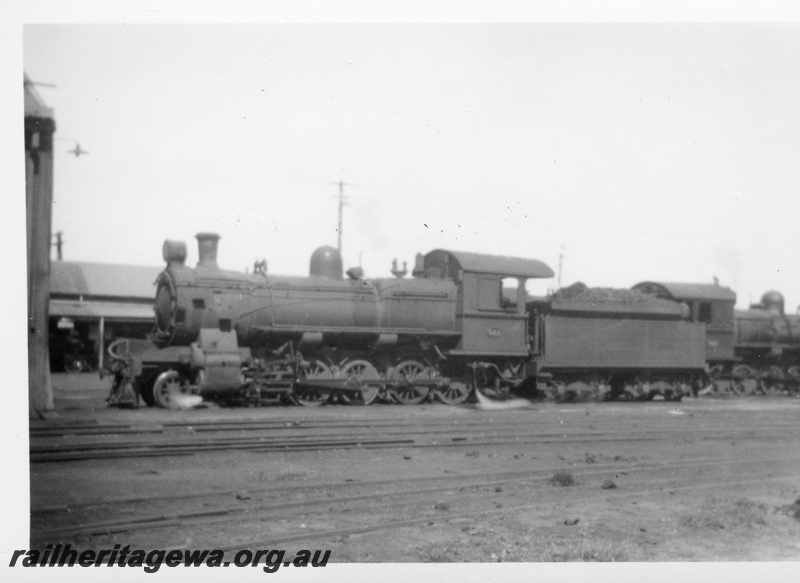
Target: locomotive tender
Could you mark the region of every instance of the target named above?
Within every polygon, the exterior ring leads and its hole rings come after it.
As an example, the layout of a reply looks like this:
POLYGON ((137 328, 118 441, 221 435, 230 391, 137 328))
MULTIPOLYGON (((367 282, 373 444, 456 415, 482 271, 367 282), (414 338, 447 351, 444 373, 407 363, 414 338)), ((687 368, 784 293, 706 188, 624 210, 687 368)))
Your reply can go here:
POLYGON ((525 287, 528 279, 553 277, 553 271, 541 261, 437 249, 417 259, 411 278, 395 269, 393 278, 365 279, 358 268, 343 274, 341 257, 335 249, 323 246, 311 256, 309 277, 273 276, 262 263, 251 274, 221 269, 216 264, 218 234, 200 232, 198 267, 186 266, 186 243, 165 241, 162 253, 167 266, 158 278, 155 305, 155 346, 132 355, 129 374, 146 403, 167 406, 180 393, 227 401, 292 402, 310 406, 333 400, 366 405, 378 399, 412 405, 430 398, 453 404, 463 402, 475 392, 501 398, 511 392, 567 399, 588 391, 598 397, 619 397, 680 399, 706 370, 706 323, 689 319, 685 305, 636 291, 602 295, 583 289, 565 290, 544 299, 529 300, 525 287))

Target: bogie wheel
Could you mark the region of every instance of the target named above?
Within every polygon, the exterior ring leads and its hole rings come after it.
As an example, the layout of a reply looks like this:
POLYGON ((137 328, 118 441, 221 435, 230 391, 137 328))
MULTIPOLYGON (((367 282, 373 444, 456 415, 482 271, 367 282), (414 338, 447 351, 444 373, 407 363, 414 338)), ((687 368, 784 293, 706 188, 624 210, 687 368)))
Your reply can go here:
MULTIPOLYGON (((298 404, 304 406, 318 406, 329 401, 329 393, 320 389, 311 387, 299 388, 292 396, 293 400, 298 404)), ((300 375, 302 379, 310 379, 329 380, 333 379, 333 374, 330 368, 323 362, 319 360, 312 360, 308 365, 302 369, 300 375)))
POLYGON ((438 388, 434 390, 435 397, 444 404, 453 405, 461 404, 469 398, 472 388, 469 383, 454 380, 447 386, 442 388, 438 388))
POLYGON ((406 405, 413 405, 418 404, 425 400, 429 393, 429 387, 425 386, 415 386, 413 381, 430 380, 430 375, 427 368, 422 362, 412 359, 408 359, 400 362, 393 368, 390 374, 390 379, 397 384, 390 389, 392 396, 400 403, 406 405))
POLYGON ((192 394, 189 381, 186 376, 179 372, 174 370, 170 370, 160 374, 155 381, 152 392, 155 404, 160 407, 165 408, 169 408, 175 405, 175 397, 182 396, 188 396, 192 394))
MULTIPOLYGON (((377 370, 368 360, 360 358, 345 361, 340 368, 339 378, 347 379, 357 386, 361 385, 362 381, 374 381, 380 379, 380 375, 377 370)), ((358 405, 368 405, 373 403, 378 396, 380 389, 379 385, 371 384, 364 387, 363 392, 359 389, 348 394, 342 393, 339 397, 344 403, 358 405)))

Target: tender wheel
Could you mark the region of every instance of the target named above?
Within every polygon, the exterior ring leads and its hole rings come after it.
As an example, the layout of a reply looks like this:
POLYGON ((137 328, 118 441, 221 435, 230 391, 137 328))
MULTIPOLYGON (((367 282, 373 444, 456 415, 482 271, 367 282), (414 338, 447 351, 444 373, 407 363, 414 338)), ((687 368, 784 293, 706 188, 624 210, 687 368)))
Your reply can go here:
MULTIPOLYGON (((318 406, 329 401, 329 393, 320 389, 312 387, 303 388, 298 388, 292 397, 297 404, 304 406, 318 406)), ((333 379, 333 374, 330 368, 324 362, 317 360, 312 360, 301 372, 301 379, 313 379, 328 380, 333 379)))
POLYGON ((394 383, 399 383, 390 389, 392 396, 400 403, 406 405, 412 405, 421 403, 429 394, 429 388, 426 386, 413 386, 413 381, 430 380, 430 375, 425 365, 417 360, 410 359, 399 362, 391 371, 390 378, 394 383))
POLYGON ((772 365, 762 368, 760 376, 760 384, 762 389, 765 394, 773 396, 782 395, 785 387, 785 376, 782 369, 776 365, 772 365))
POLYGON ((740 396, 753 394, 757 386, 756 372, 753 369, 746 365, 736 365, 732 371, 732 376, 731 389, 735 394, 740 396))
POLYGON ((434 389, 434 394, 437 399, 443 403, 450 405, 455 405, 463 403, 469 398, 471 391, 471 387, 468 383, 456 381, 452 381, 447 387, 434 389))
MULTIPOLYGON (((345 378, 352 381, 355 385, 361 385, 361 381, 374 381, 380 379, 380 375, 375 367, 368 361, 364 359, 354 359, 344 363, 340 369, 339 378, 345 378)), ((378 396, 380 389, 378 385, 372 384, 364 387, 363 391, 354 391, 349 394, 344 393, 340 395, 342 401, 349 404, 364 405, 368 405, 374 402, 378 396)))
POLYGON ((790 393, 796 396, 800 396, 800 366, 793 366, 788 369, 787 374, 787 386, 789 389, 790 393))
POLYGON ((160 374, 157 378, 153 386, 153 396, 156 405, 163 408, 170 408, 173 397, 180 395, 192 395, 189 382, 185 375, 174 370, 170 370, 160 374))

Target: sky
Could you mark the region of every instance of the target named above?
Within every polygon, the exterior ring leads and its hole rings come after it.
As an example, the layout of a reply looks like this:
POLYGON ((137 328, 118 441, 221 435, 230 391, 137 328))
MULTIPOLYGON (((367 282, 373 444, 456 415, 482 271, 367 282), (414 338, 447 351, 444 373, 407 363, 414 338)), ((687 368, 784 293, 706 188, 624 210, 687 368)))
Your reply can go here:
MULTIPOLYGON (((368 277, 388 277, 393 258, 413 264, 415 254, 441 248, 540 259, 550 265, 565 286, 580 280, 590 286, 629 287, 643 280, 710 283, 715 279, 736 291, 742 308, 772 288, 782 292, 792 313, 800 303, 800 272, 797 268, 800 208, 800 29, 797 24, 446 23, 296 24, 164 24, 24 25, 23 68, 33 81, 57 85, 36 87, 57 118, 53 229, 64 233, 63 259, 159 266, 164 239, 186 240, 191 265, 197 261, 195 233, 206 230, 220 233, 219 265, 241 271, 264 257, 272 274, 305 275, 314 248, 337 244, 338 181, 344 181, 343 255, 346 268, 361 264, 368 277), (77 157, 68 153, 78 142, 89 155, 77 157)), ((558 287, 558 277, 532 286, 537 293, 558 287)))

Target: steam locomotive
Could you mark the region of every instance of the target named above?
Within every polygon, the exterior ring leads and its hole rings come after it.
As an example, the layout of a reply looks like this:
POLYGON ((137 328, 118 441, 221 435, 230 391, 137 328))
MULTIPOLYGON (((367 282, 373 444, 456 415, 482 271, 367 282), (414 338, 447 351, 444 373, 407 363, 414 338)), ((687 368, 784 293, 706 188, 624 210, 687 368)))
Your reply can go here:
POLYGON ((692 319, 705 323, 707 327, 706 356, 710 381, 708 387, 711 391, 738 395, 761 394, 769 395, 792 394, 800 396, 800 315, 785 314, 783 297, 777 290, 764 293, 761 303, 752 305, 748 310, 734 310, 736 295, 726 288, 688 284, 663 284, 644 282, 633 287, 655 296, 682 302, 686 305, 692 319))
MULTIPOLYGON (((411 276, 394 266, 391 278, 366 279, 358 267, 344 273, 340 254, 329 246, 312 253, 308 278, 268 275, 265 262, 255 265, 252 274, 220 269, 216 263, 219 234, 199 233, 199 261, 195 269, 186 265, 186 243, 166 240, 162 249, 166 267, 156 281, 154 344, 117 354, 119 383, 129 382, 148 404, 168 407, 183 394, 230 402, 287 402, 310 406, 333 402, 365 405, 377 401, 415 404, 431 398, 450 404, 462 403, 477 392, 490 398, 504 398, 512 393, 561 399, 583 398, 680 399, 708 383, 710 369, 722 390, 738 389, 760 371, 742 379, 742 357, 733 350, 756 350, 764 362, 761 328, 741 324, 736 333, 755 342, 737 343, 734 338, 733 292, 717 285, 685 285, 644 282, 629 290, 596 290, 579 284, 542 298, 529 298, 525 286, 529 279, 553 277, 553 271, 542 261, 438 249, 417 257, 411 276)), ((763 314, 747 316, 763 324, 763 314)), ((796 320, 788 329, 797 338, 796 320)))
POLYGON ((730 371, 723 368, 712 371, 720 378, 728 374, 732 380, 731 389, 738 394, 750 394, 758 392, 774 395, 790 392, 800 396, 800 315, 786 315, 783 296, 778 291, 770 291, 763 296, 759 304, 751 305, 749 310, 737 311, 734 324, 735 344, 734 348, 735 360, 730 367, 730 371))

